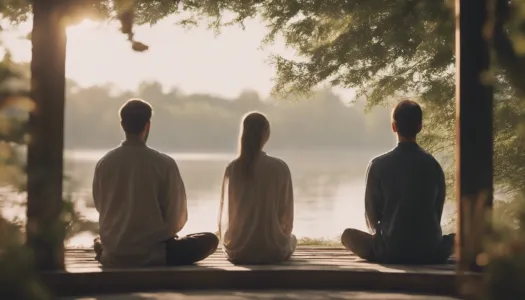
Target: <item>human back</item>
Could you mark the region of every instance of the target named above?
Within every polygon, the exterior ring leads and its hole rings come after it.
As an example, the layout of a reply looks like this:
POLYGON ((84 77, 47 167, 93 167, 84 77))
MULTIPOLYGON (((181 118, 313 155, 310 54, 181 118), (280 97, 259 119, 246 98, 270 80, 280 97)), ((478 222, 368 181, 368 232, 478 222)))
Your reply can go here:
POLYGON ((366 177, 365 200, 365 215, 370 234, 356 229, 348 228, 342 234, 341 241, 345 247, 364 259, 386 263, 444 263, 453 251, 454 235, 442 236, 441 221, 446 193, 445 177, 442 168, 433 156, 421 148, 416 141, 416 137, 422 129, 422 109, 415 101, 405 100, 397 104, 392 113, 392 130, 397 135, 398 143, 394 149, 373 159, 369 164, 366 177))
POLYGON ((95 207, 99 214, 100 239, 95 240, 95 251, 98 259, 105 267, 128 267, 165 265, 167 261, 167 244, 183 227, 187 220, 187 209, 185 189, 178 167, 173 159, 148 147, 146 143, 149 133, 151 117, 153 113, 152 107, 146 102, 138 99, 131 99, 122 106, 119 113, 126 138, 120 146, 110 151, 95 166, 92 191, 95 207))
POLYGON ((139 265, 161 265, 165 263, 165 246, 161 243, 173 236, 161 210, 160 200, 163 186, 167 185, 167 175, 170 168, 175 162, 170 158, 138 142, 123 142, 121 146, 111 151, 101 159, 96 168, 96 172, 98 177, 96 190, 106 194, 98 196, 99 200, 97 207, 100 213, 99 219, 101 240, 104 246, 103 264, 110 265, 127 265, 131 263, 139 265))
POLYGON ((223 184, 223 190, 221 198, 221 211, 220 230, 225 252, 229 259, 235 263, 273 263, 288 259, 295 248, 295 237, 291 234, 293 226, 293 190, 290 170, 285 162, 278 158, 267 155, 262 149, 269 136, 269 124, 263 115, 256 113, 248 114, 243 123, 243 131, 241 135, 241 147, 239 157, 234 160, 226 167, 223 184))
POLYGON ((427 249, 432 252, 441 242, 442 232, 440 223, 444 201, 444 175, 440 165, 430 154, 414 143, 401 143, 397 147, 388 153, 378 158, 374 161, 380 174, 383 190, 383 216, 379 225, 380 233, 391 256, 397 256, 397 253, 407 253, 409 249, 418 248, 423 252, 427 249))

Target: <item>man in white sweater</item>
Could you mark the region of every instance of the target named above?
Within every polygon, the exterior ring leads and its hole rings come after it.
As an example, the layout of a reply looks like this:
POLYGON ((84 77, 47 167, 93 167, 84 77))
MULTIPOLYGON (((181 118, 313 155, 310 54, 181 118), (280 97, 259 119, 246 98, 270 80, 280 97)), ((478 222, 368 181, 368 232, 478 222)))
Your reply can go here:
POLYGON ((96 209, 99 213, 100 239, 95 239, 95 250, 99 261, 106 267, 130 267, 191 264, 204 259, 216 251, 219 241, 214 233, 200 233, 178 238, 177 234, 186 223, 188 218, 185 188, 177 164, 171 157, 150 148, 146 145, 150 128, 150 120, 153 113, 152 107, 145 101, 133 99, 125 103, 120 110, 121 125, 126 135, 125 141, 118 147, 107 153, 96 165, 93 183, 93 196, 96 209))

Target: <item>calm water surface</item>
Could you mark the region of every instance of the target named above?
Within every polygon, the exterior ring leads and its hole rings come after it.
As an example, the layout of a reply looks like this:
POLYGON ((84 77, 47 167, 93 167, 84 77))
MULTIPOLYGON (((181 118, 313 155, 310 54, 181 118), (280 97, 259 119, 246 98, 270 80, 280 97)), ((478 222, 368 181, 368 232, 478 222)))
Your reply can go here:
MULTIPOLYGON (((267 154, 279 156, 287 162, 292 172, 295 198, 295 213, 294 232, 299 237, 337 239, 344 228, 351 227, 365 230, 364 205, 364 178, 368 161, 373 157, 389 149, 355 149, 346 151, 318 151, 314 152, 304 151, 273 153, 267 154)), ((181 234, 203 231, 217 231, 217 225, 221 184, 224 167, 236 155, 232 153, 169 153, 178 163, 187 191, 189 219, 181 234)), ((82 216, 89 220, 98 221, 98 214, 94 208, 91 193, 91 184, 95 164, 107 151, 67 151, 66 156, 66 175, 70 178, 65 185, 65 189, 73 198, 82 216)), ((70 239, 67 244, 74 246, 86 246, 92 243, 93 233, 84 232, 70 239)), ((448 223, 454 205, 447 205, 443 223, 448 223)))

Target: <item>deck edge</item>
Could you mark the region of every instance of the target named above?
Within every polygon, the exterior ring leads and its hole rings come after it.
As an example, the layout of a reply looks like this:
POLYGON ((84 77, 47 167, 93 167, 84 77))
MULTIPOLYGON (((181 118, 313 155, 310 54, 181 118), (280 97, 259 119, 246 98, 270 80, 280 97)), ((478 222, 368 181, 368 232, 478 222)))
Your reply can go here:
MULTIPOLYGON (((406 291, 440 295, 456 296, 458 291, 457 286, 458 278, 456 274, 387 273, 370 271, 310 270, 306 271, 296 270, 259 270, 247 272, 219 270, 209 272, 197 272, 157 270, 148 271, 146 277, 144 272, 88 273, 49 272, 39 274, 43 282, 56 296, 67 296, 127 292, 142 292, 158 290, 253 290, 257 289, 334 290, 406 291)), ((478 274, 463 275, 463 277, 480 277, 478 274)))

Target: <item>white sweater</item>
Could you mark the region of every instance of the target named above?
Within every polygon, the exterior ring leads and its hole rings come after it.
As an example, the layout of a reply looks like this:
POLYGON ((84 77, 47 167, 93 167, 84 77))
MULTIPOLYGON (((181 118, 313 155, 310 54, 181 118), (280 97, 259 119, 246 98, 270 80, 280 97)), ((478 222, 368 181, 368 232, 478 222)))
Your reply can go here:
POLYGON ((175 236, 183 227, 188 219, 185 189, 177 164, 172 158, 148 147, 141 141, 124 141, 122 145, 106 154, 98 163, 95 170, 93 185, 93 196, 96 209, 99 213, 100 235, 103 248, 102 265, 116 267, 126 267, 160 265, 166 264, 166 248, 165 241, 175 236))
POLYGON ((269 263, 282 261, 290 257, 295 248, 296 241, 292 234, 294 214, 293 186, 290 171, 286 163, 277 158, 269 156, 261 151, 254 164, 254 176, 250 181, 243 177, 233 176, 236 165, 236 160, 232 161, 226 168, 223 183, 221 202, 219 227, 225 253, 231 261, 241 263, 269 263))

